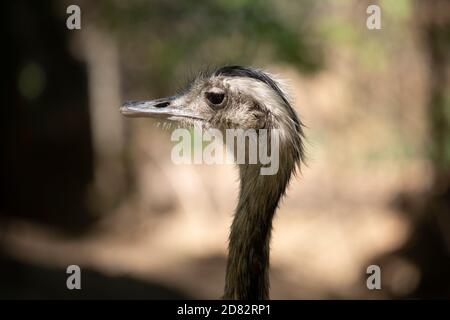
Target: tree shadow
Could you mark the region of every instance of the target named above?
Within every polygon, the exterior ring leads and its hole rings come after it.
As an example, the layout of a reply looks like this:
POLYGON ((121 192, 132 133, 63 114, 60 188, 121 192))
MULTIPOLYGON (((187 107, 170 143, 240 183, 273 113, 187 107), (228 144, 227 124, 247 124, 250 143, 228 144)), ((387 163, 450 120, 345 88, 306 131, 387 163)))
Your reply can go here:
POLYGON ((399 194, 395 201, 395 206, 411 221, 413 228, 411 235, 405 244, 399 249, 373 258, 369 263, 380 265, 382 272, 382 288, 388 296, 395 298, 422 298, 426 299, 433 298, 450 299, 450 187, 438 192, 434 188, 432 193, 423 194, 418 201, 418 195, 406 194, 399 194))
POLYGON ((82 268, 81 273, 81 290, 67 290, 66 281, 69 275, 63 268, 53 268, 34 265, 17 260, 0 251, 0 273, 2 276, 0 283, 0 299, 191 299, 195 298, 179 290, 154 281, 146 281, 138 280, 128 276, 108 276, 90 269, 82 268))

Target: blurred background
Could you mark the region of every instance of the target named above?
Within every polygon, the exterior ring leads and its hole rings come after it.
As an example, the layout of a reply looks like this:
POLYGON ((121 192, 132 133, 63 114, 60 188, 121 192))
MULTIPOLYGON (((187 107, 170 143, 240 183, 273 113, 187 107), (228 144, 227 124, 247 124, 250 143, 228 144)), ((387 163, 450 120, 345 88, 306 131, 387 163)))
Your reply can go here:
POLYGON ((161 130, 152 119, 124 119, 117 110, 124 100, 154 98, 173 94, 188 79, 206 67, 236 64, 262 67, 289 80, 299 115, 306 125, 308 164, 292 183, 274 222, 271 257, 271 297, 275 299, 382 298, 450 298, 450 2, 442 0, 426 1, 399 0, 371 1, 257 1, 246 0, 192 1, 156 0, 47 1, 41 2, 19 0, 4 3, 1 11, 4 34, 3 101, 1 110, 0 203, 0 298, 220 298, 224 284, 227 236, 238 191, 237 174, 231 165, 176 165, 171 162, 170 130, 161 130), (73 263, 82 267, 82 290, 66 290, 66 268, 73 263), (368 290, 366 268, 373 263, 382 267, 382 290, 368 290), (382 30, 367 30, 367 5, 380 5, 382 30), (67 9, 73 3, 81 7, 81 30, 66 29, 67 9))

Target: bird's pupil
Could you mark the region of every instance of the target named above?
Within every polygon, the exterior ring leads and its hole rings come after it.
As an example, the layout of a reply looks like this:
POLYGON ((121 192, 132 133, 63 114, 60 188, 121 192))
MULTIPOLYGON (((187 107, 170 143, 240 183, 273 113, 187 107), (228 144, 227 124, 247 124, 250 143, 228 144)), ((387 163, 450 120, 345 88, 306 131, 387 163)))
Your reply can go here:
POLYGON ((206 97, 211 103, 216 105, 221 103, 223 100, 225 95, 224 93, 220 93, 208 92, 206 93, 206 97))

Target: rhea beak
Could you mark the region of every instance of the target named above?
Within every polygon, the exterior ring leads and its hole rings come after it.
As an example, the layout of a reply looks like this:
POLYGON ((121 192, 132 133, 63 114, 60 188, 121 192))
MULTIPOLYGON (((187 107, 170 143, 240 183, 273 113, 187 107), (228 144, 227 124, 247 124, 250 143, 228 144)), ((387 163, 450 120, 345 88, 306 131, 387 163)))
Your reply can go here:
POLYGON ((200 114, 183 105, 180 98, 176 96, 171 97, 145 101, 128 101, 124 103, 120 109, 120 112, 127 117, 147 117, 158 118, 168 120, 178 120, 184 118, 196 119, 203 120, 200 114))

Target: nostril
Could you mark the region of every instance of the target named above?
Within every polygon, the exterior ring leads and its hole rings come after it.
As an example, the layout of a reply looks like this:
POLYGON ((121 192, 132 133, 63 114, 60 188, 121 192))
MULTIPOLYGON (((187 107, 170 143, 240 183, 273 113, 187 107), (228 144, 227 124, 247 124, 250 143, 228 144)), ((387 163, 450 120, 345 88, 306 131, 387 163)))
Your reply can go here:
POLYGON ((170 103, 168 102, 162 102, 157 104, 156 103, 155 108, 163 108, 167 107, 170 103))

